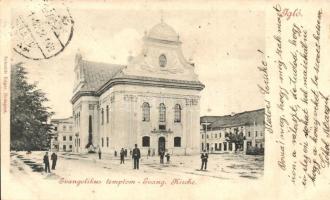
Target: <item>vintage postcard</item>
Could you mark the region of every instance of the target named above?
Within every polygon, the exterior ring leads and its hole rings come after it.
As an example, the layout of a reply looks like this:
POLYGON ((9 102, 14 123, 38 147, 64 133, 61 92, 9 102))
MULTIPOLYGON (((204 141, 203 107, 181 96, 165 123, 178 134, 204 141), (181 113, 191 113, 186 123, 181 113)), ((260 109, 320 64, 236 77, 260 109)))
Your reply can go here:
POLYGON ((1 199, 7 200, 140 199, 178 199, 182 200, 213 199, 268 199, 272 200, 293 199, 311 199, 330 200, 330 130, 329 126, 330 64, 330 1, 245 1, 241 0, 227 1, 170 0, 154 1, 20 0, 1 0, 0 6, 1 126, 1 199))

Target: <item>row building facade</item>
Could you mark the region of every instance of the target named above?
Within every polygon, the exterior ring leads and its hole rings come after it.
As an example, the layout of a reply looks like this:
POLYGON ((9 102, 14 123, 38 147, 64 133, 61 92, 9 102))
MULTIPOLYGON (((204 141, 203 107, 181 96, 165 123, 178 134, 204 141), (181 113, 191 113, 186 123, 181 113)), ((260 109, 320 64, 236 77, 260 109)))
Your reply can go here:
POLYGON ((265 145, 265 128, 264 119, 265 109, 257 109, 259 110, 247 111, 243 112, 229 115, 221 116, 202 116, 200 119, 201 124, 200 129, 200 136, 201 150, 206 150, 212 153, 235 152, 235 151, 247 153, 249 152, 258 151, 258 154, 263 153, 265 145))
POLYGON ((70 152, 74 151, 74 145, 75 137, 73 133, 73 119, 74 118, 70 117, 69 118, 57 119, 53 119, 52 118, 51 123, 53 126, 52 136, 51 141, 51 150, 54 151, 70 152))

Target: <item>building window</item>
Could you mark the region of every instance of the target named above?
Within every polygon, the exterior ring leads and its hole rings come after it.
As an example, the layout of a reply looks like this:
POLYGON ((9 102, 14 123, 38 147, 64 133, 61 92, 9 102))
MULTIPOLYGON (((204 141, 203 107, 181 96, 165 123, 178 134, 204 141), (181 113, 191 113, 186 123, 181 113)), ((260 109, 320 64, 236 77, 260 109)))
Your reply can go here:
POLYGON ((66 126, 64 124, 63 129, 63 131, 66 131, 66 126))
POLYGON ((101 140, 101 144, 103 148, 104 146, 104 138, 102 137, 101 140))
POLYGON ((101 112, 101 125, 105 124, 104 123, 104 109, 102 107, 101 112))
POLYGON ((72 141, 72 136, 69 136, 69 140, 72 141))
POLYGON ((256 130, 255 132, 255 136, 257 137, 258 136, 258 132, 256 130))
POLYGON ((150 145, 150 137, 146 136, 142 137, 142 146, 145 147, 149 147, 150 145))
POLYGON ((204 134, 202 134, 202 139, 204 139, 204 134))
POLYGON ((66 136, 63 136, 63 141, 66 141, 66 136))
POLYGON ((54 130, 57 131, 57 127, 54 127, 54 130))
POLYGON ((109 138, 107 136, 106 141, 107 147, 109 147, 109 138))
POLYGON ((63 150, 66 151, 66 145, 63 145, 63 150))
POLYGON ((207 139, 209 139, 209 135, 208 134, 206 135, 207 139))
POLYGON ((106 122, 109 123, 109 106, 107 104, 106 109, 106 122))
POLYGON ((80 137, 78 140, 78 145, 80 148, 80 137))
POLYGON ((166 108, 164 104, 162 102, 159 107, 159 122, 166 122, 166 108))
POLYGON ((222 144, 220 142, 218 146, 220 147, 218 147, 221 152, 222 148, 222 144))
POLYGON ((174 137, 174 147, 181 147, 181 137, 174 137))
POLYGON ((218 147, 216 142, 215 145, 215 150, 218 150, 218 147))
POLYGON ((145 102, 144 102, 142 106, 143 117, 142 121, 150 121, 150 107, 149 103, 145 102))
POLYGON ((175 113, 173 114, 175 114, 174 118, 174 122, 178 122, 177 123, 181 122, 181 106, 178 104, 176 104, 174 110, 175 108, 175 113))
POLYGON ((72 149, 72 145, 69 145, 69 149, 71 150, 72 149))
POLYGON ((221 138, 221 131, 219 134, 219 138, 221 138))
POLYGON ((251 135, 249 131, 248 133, 248 137, 252 136, 251 135))
POLYGON ((224 151, 227 151, 227 143, 225 142, 223 143, 224 149, 224 151))

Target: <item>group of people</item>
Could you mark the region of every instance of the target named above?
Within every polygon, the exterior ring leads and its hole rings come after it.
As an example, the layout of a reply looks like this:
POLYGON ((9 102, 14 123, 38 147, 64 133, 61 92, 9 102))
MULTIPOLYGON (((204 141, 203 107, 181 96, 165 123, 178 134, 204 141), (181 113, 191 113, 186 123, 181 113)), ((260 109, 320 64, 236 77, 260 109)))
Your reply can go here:
MULTIPOLYGON (((137 144, 135 144, 135 148, 129 153, 132 155, 133 163, 133 169, 139 169, 139 161, 141 157, 140 149, 137 146, 137 144)), ((202 163, 200 171, 201 170, 206 170, 207 166, 208 158, 208 154, 205 149, 201 154, 201 159, 202 163)), ((165 155, 165 151, 161 149, 159 153, 160 159, 160 164, 164 164, 164 157, 166 157, 167 164, 168 163, 170 162, 170 154, 167 152, 165 155)), ((46 152, 43 158, 43 161, 45 165, 45 172, 51 173, 50 172, 49 159, 48 152, 46 152)), ((124 164, 125 162, 125 158, 127 155, 127 149, 126 151, 122 148, 120 152, 120 164, 124 164)), ((56 165, 57 161, 57 155, 54 151, 51 156, 52 164, 52 170, 55 170, 56 165)), ((99 156, 99 159, 101 159, 101 152, 100 148, 98 152, 99 156)), ((150 155, 150 148, 148 151, 148 158, 150 155)))
MULTIPOLYGON (((50 170, 49 159, 48 152, 46 152, 43 158, 43 162, 45 165, 45 170, 46 174, 48 171, 48 173, 52 172, 50 170)), ((51 156, 52 164, 52 170, 55 170, 57 161, 57 155, 54 151, 51 156)))

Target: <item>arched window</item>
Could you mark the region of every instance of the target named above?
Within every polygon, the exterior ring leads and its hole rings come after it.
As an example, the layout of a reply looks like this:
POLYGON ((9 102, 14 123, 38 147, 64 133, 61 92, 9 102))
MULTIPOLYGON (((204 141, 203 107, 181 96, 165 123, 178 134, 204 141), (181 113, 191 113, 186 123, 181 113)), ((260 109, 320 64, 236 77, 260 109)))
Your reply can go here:
POLYGON ((104 138, 102 137, 101 139, 102 147, 104 147, 104 138))
POLYGON ((106 122, 109 123, 109 106, 107 104, 106 109, 106 122))
POLYGON ((174 137, 174 147, 181 147, 181 137, 174 137))
POLYGON ((166 108, 164 104, 162 102, 159 107, 159 122, 166 122, 166 108))
POLYGON ((101 112, 101 123, 103 126, 104 122, 104 109, 102 107, 101 112))
POLYGON ((106 137, 106 142, 108 148, 109 146, 109 137, 106 137))
POLYGON ((141 117, 143 117, 142 121, 150 121, 150 107, 149 103, 145 102, 144 102, 142 106, 143 116, 141 117))
POLYGON ((174 118, 174 122, 181 122, 181 106, 178 104, 176 104, 174 110, 174 116, 175 114, 174 118))
POLYGON ((145 136, 143 137, 142 138, 142 146, 145 147, 150 147, 150 137, 149 136, 145 136))

